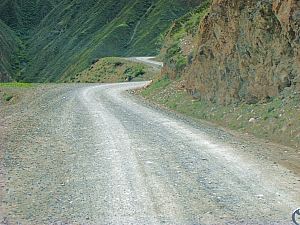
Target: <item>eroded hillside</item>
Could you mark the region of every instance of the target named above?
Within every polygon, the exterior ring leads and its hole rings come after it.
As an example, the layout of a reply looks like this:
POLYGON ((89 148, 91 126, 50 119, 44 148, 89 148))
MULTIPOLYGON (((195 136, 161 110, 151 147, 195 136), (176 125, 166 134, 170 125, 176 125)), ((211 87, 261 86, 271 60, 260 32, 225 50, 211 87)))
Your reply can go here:
POLYGON ((292 0, 244 1, 238 0, 215 0, 208 12, 201 22, 197 34, 191 38, 187 35, 183 36, 180 40, 176 54, 172 54, 173 45, 166 50, 172 53, 166 57, 166 70, 178 74, 178 67, 168 60, 176 55, 183 56, 184 72, 179 71, 180 74, 185 74, 186 88, 194 97, 222 104, 227 104, 244 101, 248 103, 256 103, 260 101, 269 101, 286 90, 300 91, 300 35, 300 1, 292 0), (187 43, 190 43, 190 52, 185 50, 187 43))
POLYGON ((161 77, 156 80, 151 87, 142 91, 142 95, 170 108, 193 117, 214 122, 224 127, 252 134, 258 137, 299 148, 300 144, 300 61, 300 40, 299 36, 300 26, 300 2, 294 0, 240 1, 215 0, 211 3, 208 1, 193 11, 175 21, 167 33, 160 57, 165 62, 161 77))

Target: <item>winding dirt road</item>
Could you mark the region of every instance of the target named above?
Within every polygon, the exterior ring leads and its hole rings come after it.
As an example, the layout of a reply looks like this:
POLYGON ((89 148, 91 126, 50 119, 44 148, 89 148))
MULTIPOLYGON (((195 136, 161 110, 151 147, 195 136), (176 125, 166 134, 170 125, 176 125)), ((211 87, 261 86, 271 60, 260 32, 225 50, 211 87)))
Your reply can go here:
POLYGON ((8 223, 35 224, 291 224, 291 212, 300 205, 300 177, 283 166, 274 163, 266 158, 257 156, 249 151, 257 151, 265 146, 256 146, 238 140, 233 136, 217 128, 187 121, 173 114, 150 106, 124 91, 145 86, 145 82, 133 83, 94 85, 73 84, 49 85, 39 89, 37 94, 30 96, 17 106, 10 109, 1 110, 1 146, 4 150, 4 156, 1 161, 4 168, 5 187, 2 196, 2 220, 8 223))
POLYGON ((137 62, 149 65, 157 69, 161 69, 163 66, 163 62, 155 61, 155 57, 128 57, 130 58, 125 58, 131 61, 137 62))

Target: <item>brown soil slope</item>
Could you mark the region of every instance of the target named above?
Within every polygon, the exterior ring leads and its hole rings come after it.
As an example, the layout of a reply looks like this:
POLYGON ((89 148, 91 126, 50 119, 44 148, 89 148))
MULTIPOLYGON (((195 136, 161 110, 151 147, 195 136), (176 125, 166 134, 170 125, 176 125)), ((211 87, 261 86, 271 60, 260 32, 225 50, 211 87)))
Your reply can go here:
POLYGON ((273 0, 261 1, 225 0, 215 0, 212 4, 210 13, 207 14, 201 23, 196 41, 196 50, 192 64, 187 71, 188 77, 187 88, 194 93, 197 92, 199 96, 203 99, 224 104, 240 101, 245 101, 249 103, 254 103, 266 100, 278 95, 287 88, 296 93, 300 88, 300 2, 295 0, 273 0))

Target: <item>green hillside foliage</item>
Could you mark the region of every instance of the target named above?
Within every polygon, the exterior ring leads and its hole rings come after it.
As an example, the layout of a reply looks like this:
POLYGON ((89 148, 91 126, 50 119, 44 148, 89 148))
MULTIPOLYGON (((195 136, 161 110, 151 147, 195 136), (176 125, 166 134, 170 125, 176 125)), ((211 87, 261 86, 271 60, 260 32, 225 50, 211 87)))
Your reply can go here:
POLYGON ((53 0, 4 0, 0 5, 0 18, 16 32, 26 44, 27 49, 26 53, 28 62, 26 67, 18 77, 18 80, 32 82, 56 82, 62 77, 70 77, 79 73, 90 66, 93 60, 109 56, 141 56, 154 55, 158 53, 160 48, 160 37, 168 28, 173 20, 183 15, 201 2, 201 0, 191 0, 187 1, 181 0, 120 0, 116 1, 112 0, 65 0, 61 1, 53 0))
POLYGON ((21 50, 22 49, 22 45, 20 40, 11 29, 7 26, 0 20, 0 75, 0 82, 6 81, 10 81, 17 78, 16 77, 16 76, 19 72, 21 68, 21 64, 24 57, 21 50))
POLYGON ((173 72, 177 73, 170 76, 175 77, 179 76, 188 64, 191 63, 194 53, 194 45, 193 41, 198 32, 199 26, 201 20, 208 12, 211 4, 211 0, 204 0, 198 7, 176 20, 168 31, 161 50, 160 57, 164 62, 173 72))
POLYGON ((131 47, 128 51, 128 54, 132 55, 136 55, 143 56, 147 51, 151 55, 155 55, 160 51, 161 45, 160 37, 163 35, 170 26, 171 22, 172 22, 180 16, 184 15, 188 11, 199 5, 203 1, 198 0, 188 1, 181 0, 173 1, 168 1, 160 0, 155 3, 154 2, 146 13, 141 19, 136 34, 133 39, 131 43, 131 47))
POLYGON ((140 63, 128 60, 129 59, 114 57, 106 57, 108 58, 103 58, 94 63, 87 69, 77 74, 67 78, 62 78, 61 82, 76 83, 108 83, 121 82, 136 81, 151 80, 155 76, 156 76, 159 71, 154 69, 150 66, 140 63))
POLYGON ((73 1, 61 3, 48 17, 50 20, 45 19, 40 26, 39 32, 31 39, 41 44, 30 49, 30 55, 35 56, 33 59, 34 64, 29 67, 25 76, 27 81, 57 81, 61 76, 67 77, 80 72, 89 66, 93 59, 111 56, 153 55, 157 53, 158 46, 156 45, 159 35, 166 30, 172 20, 183 14, 189 9, 187 5, 182 2, 176 1, 170 4, 164 1, 140 0, 100 1, 96 2, 91 0, 83 1, 73 1))
POLYGON ((40 23, 43 18, 52 10, 59 1, 57 0, 2 0, 0 4, 0 19, 10 27, 17 32, 22 34, 26 34, 40 23))

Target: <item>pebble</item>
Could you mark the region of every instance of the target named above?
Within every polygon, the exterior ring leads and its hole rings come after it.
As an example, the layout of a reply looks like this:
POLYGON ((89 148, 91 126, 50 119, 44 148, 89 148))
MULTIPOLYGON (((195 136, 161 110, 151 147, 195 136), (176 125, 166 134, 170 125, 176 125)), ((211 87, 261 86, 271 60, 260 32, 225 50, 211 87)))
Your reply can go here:
POLYGON ((256 119, 254 118, 250 118, 249 121, 249 123, 255 123, 256 121, 256 119))

